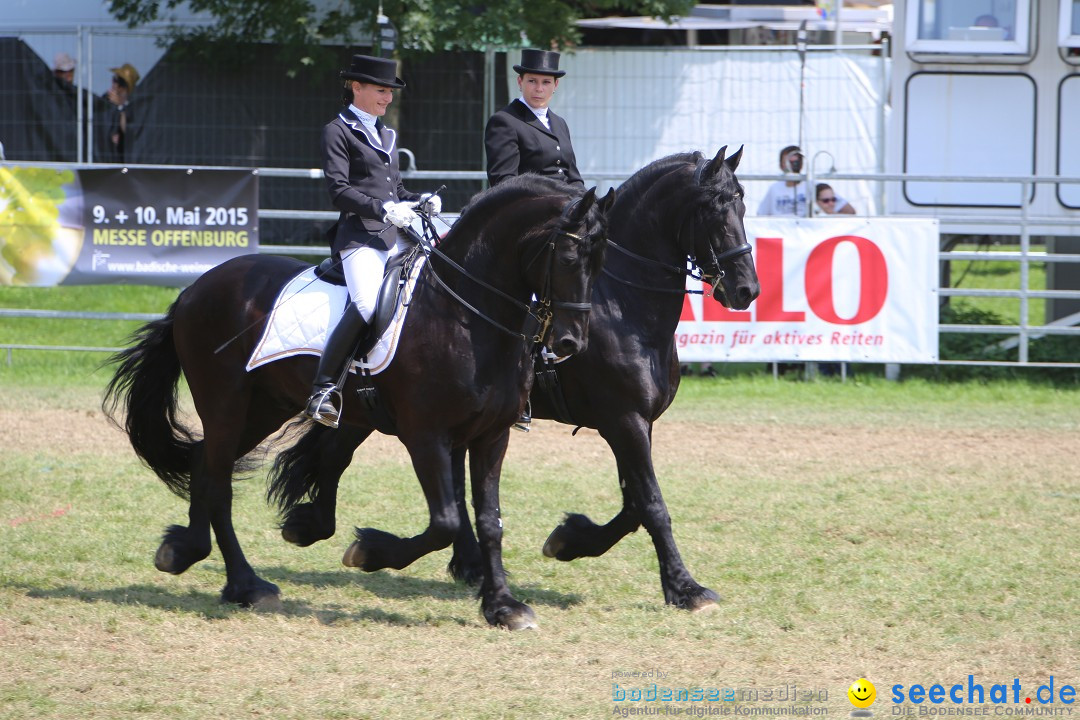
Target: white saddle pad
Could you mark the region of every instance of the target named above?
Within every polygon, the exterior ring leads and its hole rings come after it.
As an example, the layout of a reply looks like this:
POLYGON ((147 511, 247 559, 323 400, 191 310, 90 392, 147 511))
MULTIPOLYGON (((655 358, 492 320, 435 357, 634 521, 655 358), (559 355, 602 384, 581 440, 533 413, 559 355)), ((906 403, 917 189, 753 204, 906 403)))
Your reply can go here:
MULTIPOLYGON (((246 366, 248 371, 274 361, 298 355, 321 355, 330 331, 341 316, 348 300, 347 287, 327 283, 315 277, 315 268, 311 267, 291 279, 282 289, 271 310, 267 324, 246 366)), ((395 355, 416 280, 426 258, 419 257, 403 291, 404 303, 399 305, 389 326, 363 362, 354 362, 352 369, 365 368, 373 375, 387 369, 395 355)))

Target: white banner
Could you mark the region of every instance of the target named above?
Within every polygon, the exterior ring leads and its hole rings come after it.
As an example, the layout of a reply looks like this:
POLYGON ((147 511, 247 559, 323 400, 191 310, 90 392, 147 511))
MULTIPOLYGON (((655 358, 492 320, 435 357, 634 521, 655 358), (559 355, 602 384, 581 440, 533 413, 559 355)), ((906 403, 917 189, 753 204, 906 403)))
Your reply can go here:
MULTIPOLYGON (((747 218, 745 222, 761 286, 760 296, 747 311, 729 311, 709 296, 688 295, 675 337, 682 362, 717 361, 746 362, 801 361, 840 361, 882 363, 932 363, 938 360, 938 272, 939 226, 937 220, 908 218, 747 218)), ((701 282, 691 281, 687 287, 701 289, 701 282)))

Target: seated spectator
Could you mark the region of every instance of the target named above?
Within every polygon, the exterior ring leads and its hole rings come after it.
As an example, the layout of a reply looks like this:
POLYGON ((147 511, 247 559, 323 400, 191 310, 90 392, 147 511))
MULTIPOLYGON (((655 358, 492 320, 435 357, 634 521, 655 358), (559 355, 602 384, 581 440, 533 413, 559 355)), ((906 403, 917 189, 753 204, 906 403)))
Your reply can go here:
POLYGON ((816 202, 821 212, 825 214, 839 214, 852 215, 856 214, 855 209, 845 200, 841 197, 837 195, 831 186, 825 183, 817 183, 815 190, 815 194, 816 202))

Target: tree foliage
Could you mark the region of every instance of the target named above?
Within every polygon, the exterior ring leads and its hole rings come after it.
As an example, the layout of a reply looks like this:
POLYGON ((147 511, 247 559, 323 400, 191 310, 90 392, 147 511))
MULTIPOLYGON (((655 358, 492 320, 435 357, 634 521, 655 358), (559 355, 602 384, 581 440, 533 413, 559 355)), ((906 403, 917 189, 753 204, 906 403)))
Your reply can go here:
POLYGON ((578 19, 611 15, 642 15, 668 18, 689 12, 694 0, 500 0, 487 3, 474 0, 318 0, 118 0, 110 0, 110 13, 132 28, 156 21, 169 21, 177 6, 185 6, 198 14, 209 14, 215 21, 204 25, 171 25, 169 39, 195 41, 198 45, 263 42, 272 42, 281 46, 292 65, 317 65, 321 47, 329 45, 369 45, 374 34, 379 6, 398 32, 398 53, 521 47, 564 48, 574 45, 581 37, 575 24, 578 19))

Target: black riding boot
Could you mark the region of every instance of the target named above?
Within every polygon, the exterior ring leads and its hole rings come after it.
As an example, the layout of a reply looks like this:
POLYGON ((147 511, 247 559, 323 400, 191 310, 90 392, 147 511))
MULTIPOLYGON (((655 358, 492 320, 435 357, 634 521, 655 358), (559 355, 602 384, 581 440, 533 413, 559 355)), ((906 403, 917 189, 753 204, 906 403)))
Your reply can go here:
POLYGON ((350 300, 341 318, 328 339, 320 360, 311 395, 306 406, 305 414, 320 423, 334 428, 338 428, 339 409, 335 408, 330 396, 337 395, 340 403, 341 395, 338 384, 343 382, 349 364, 352 360, 362 333, 367 326, 355 304, 350 300))
POLYGON ((525 407, 519 418, 512 426, 512 428, 528 433, 530 430, 531 418, 531 400, 527 400, 525 407))

